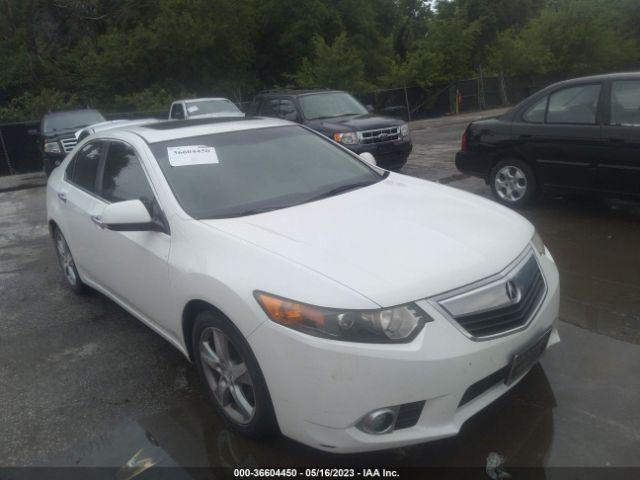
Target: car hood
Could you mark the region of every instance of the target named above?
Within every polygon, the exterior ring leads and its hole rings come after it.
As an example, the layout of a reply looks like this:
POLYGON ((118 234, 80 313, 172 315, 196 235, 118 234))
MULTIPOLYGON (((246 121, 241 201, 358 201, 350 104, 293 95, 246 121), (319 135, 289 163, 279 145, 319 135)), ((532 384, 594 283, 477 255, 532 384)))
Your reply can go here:
POLYGON ((61 129, 49 132, 42 133, 42 138, 46 139, 46 140, 62 138, 73 137, 78 129, 74 128, 68 129, 61 129))
MULTIPOLYGON (((432 296, 490 276, 500 271, 510 263, 526 248, 534 232, 533 226, 524 218, 510 210, 484 198, 434 183, 397 174, 391 174, 386 179, 374 185, 318 201, 271 212, 234 219, 203 220, 204 223, 224 231, 256 246, 296 262, 360 293, 379 305, 387 307, 432 296)), ((288 292, 271 292, 284 295, 288 292)))
POLYGON ((310 127, 322 130, 341 131, 358 131, 382 128, 388 128, 401 125, 406 122, 397 119, 371 114, 364 114, 362 115, 351 115, 319 120, 312 120, 307 123, 310 127))

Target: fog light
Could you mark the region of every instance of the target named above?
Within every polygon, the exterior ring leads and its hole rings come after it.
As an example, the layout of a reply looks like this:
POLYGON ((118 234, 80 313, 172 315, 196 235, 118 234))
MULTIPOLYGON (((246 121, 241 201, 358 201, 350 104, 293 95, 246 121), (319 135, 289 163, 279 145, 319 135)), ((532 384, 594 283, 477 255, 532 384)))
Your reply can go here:
POLYGON ((397 409, 387 408, 382 408, 369 413, 362 418, 358 425, 359 428, 366 433, 373 434, 381 434, 390 433, 394 428, 397 415, 397 409))

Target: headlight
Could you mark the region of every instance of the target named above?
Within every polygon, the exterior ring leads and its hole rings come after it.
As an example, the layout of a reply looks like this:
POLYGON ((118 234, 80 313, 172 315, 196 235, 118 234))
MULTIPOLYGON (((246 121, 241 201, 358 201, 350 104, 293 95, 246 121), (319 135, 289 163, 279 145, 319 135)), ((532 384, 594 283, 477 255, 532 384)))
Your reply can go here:
POLYGON ((44 144, 44 151, 47 153, 52 153, 57 154, 61 153, 61 151, 60 146, 58 142, 49 142, 44 144))
POLYGON ((537 231, 536 231, 533 236, 531 241, 533 245, 536 250, 541 256, 546 254, 545 253, 546 249, 543 241, 537 231))
POLYGON ((403 124, 400 128, 400 132, 402 137, 408 137, 410 133, 409 127, 407 124, 403 124))
POLYGON ((255 292, 255 296, 258 302, 270 319, 279 324, 310 335, 336 340, 367 343, 408 343, 417 335, 426 322, 433 320, 414 303, 387 309, 375 310, 344 310, 312 306, 261 292, 255 292))
POLYGON ((333 133, 333 139, 337 142, 339 142, 346 145, 350 145, 359 143, 357 133, 353 132, 348 132, 344 133, 333 133))

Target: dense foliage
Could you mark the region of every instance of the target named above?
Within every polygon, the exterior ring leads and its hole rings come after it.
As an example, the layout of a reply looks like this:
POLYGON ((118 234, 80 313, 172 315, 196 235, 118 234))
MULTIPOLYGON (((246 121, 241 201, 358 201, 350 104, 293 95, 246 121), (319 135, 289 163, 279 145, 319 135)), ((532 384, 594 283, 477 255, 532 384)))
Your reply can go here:
POLYGON ((110 111, 166 109, 174 96, 223 94, 244 102, 255 90, 277 86, 334 87, 361 91, 415 84, 426 88, 475 75, 481 66, 485 73, 573 75, 636 67, 640 56, 640 0, 81 0, 0 0, 0 121, 36 118, 46 109, 87 104, 110 111))

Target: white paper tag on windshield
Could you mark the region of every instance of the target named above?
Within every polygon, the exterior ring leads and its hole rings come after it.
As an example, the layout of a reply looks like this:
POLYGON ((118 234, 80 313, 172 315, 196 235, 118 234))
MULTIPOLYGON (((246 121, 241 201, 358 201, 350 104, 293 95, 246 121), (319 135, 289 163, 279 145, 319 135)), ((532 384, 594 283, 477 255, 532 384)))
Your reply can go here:
POLYGON ((214 147, 202 145, 195 145, 191 146, 187 146, 167 147, 169 164, 174 167, 194 165, 213 164, 218 164, 219 162, 217 154, 214 147))
POLYGON ((200 109, 196 106, 195 105, 191 106, 188 106, 187 109, 188 112, 191 113, 197 112, 200 109))

